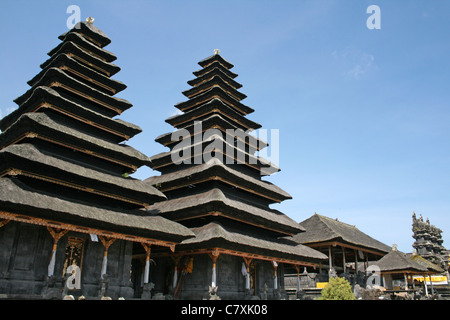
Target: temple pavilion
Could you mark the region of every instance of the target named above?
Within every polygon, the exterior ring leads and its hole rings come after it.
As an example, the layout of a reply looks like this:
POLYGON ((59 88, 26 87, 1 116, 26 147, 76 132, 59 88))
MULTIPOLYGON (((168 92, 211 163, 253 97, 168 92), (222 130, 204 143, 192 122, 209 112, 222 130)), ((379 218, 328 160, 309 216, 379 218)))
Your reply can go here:
MULTIPOLYGON (((327 255, 328 259, 327 263, 320 265, 318 274, 314 277, 314 281, 305 281, 305 286, 321 286, 327 283, 330 276, 342 276, 347 278, 352 285, 357 284, 364 286, 367 278, 366 272, 371 261, 376 261, 391 251, 390 247, 359 230, 356 226, 348 224, 344 222, 315 213, 314 215, 299 223, 307 232, 295 234, 292 238, 296 242, 313 248, 327 255)), ((316 273, 313 269, 305 270, 303 277, 307 279, 306 271, 316 273)), ((290 273, 296 275, 291 269, 290 273)))
POLYGON ((61 42, 47 54, 51 57, 41 65, 42 70, 28 82, 30 89, 15 100, 19 108, 0 120, 0 258, 0 294, 5 298, 52 298, 59 299, 68 294, 89 297, 133 298, 136 280, 132 264, 133 254, 143 248, 146 259, 144 271, 139 273, 143 283, 148 283, 151 249, 161 247, 173 252, 177 243, 194 236, 193 232, 184 226, 157 215, 151 215, 142 209, 148 208, 156 201, 166 200, 166 196, 150 184, 127 176, 140 167, 151 163, 149 158, 125 143, 142 130, 138 126, 116 118, 132 106, 129 101, 113 96, 126 88, 125 84, 112 78, 121 68, 113 63, 117 56, 103 48, 112 41, 89 20, 76 25, 73 29, 59 36, 61 42))
POLYGON ((148 212, 187 226, 196 236, 185 240, 176 246, 175 253, 162 247, 152 251, 152 256, 156 263, 152 267, 151 276, 156 291, 172 295, 177 299, 199 299, 213 297, 224 299, 262 298, 267 299, 276 298, 283 294, 283 276, 286 265, 298 269, 305 266, 318 267, 321 261, 327 262, 327 255, 286 238, 306 231, 303 227, 281 212, 270 208, 271 204, 278 203, 291 198, 289 194, 262 178, 280 170, 275 165, 258 157, 255 152, 267 147, 267 143, 248 133, 262 126, 246 117, 255 110, 241 102, 246 96, 238 90, 243 86, 235 80, 238 75, 231 70, 234 65, 224 58, 217 49, 214 54, 198 63, 201 68, 193 73, 196 77, 188 82, 191 88, 183 92, 187 100, 174 105, 182 112, 165 120, 176 130, 157 137, 156 141, 171 150, 152 156, 150 167, 162 173, 144 181, 165 194, 169 200, 155 203, 147 208, 148 212))

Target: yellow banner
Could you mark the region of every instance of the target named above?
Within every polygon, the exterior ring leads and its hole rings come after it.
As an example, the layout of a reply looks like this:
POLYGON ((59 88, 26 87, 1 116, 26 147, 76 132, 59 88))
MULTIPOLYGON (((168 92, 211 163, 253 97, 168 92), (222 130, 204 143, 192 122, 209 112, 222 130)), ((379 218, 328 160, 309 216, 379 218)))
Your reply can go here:
MULTIPOLYGON (((446 276, 431 276, 432 283, 433 282, 447 282, 447 280, 448 280, 446 276)), ((422 276, 413 276, 414 280, 416 280, 420 282, 422 282, 424 281, 424 277, 422 276)), ((428 275, 426 278, 427 283, 428 282, 430 282, 430 278, 428 275)))

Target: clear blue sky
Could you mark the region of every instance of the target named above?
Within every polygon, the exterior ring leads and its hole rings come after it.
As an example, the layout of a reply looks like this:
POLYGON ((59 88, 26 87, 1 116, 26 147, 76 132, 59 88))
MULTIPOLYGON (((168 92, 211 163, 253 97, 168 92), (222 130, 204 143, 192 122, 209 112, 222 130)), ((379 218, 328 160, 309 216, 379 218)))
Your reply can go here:
MULTIPOLYGON (((294 198, 272 207, 284 212, 296 221, 302 221, 316 212, 357 226, 360 230, 389 245, 396 243, 401 251, 410 252, 412 243, 411 219, 412 211, 422 215, 444 231, 444 246, 450 247, 450 13, 450 1, 425 1, 345 0, 277 1, 251 0, 229 1, 44 1, 0 0, 0 75, 0 115, 4 116, 16 107, 12 100, 29 89, 26 82, 39 72, 39 65, 49 57, 45 54, 59 43, 58 36, 66 31, 67 7, 72 4, 80 6, 82 19, 92 15, 95 24, 113 40, 107 48, 119 57, 116 62, 123 70, 113 77, 129 86, 119 95, 135 105, 119 118, 140 125, 144 132, 130 140, 129 144, 150 156, 167 150, 153 141, 157 136, 173 130, 164 120, 176 112, 173 105, 187 99, 180 93, 190 87, 185 81, 195 78, 192 72, 200 68, 197 63, 218 48, 226 59, 233 63, 244 93, 249 97, 242 102, 256 110, 249 118, 260 123, 267 129, 280 129, 280 172, 267 178, 291 194, 294 198), (381 8, 381 30, 369 30, 366 25, 368 6, 374 4, 381 8)), ((159 173, 143 167, 134 176, 143 179, 159 173)))

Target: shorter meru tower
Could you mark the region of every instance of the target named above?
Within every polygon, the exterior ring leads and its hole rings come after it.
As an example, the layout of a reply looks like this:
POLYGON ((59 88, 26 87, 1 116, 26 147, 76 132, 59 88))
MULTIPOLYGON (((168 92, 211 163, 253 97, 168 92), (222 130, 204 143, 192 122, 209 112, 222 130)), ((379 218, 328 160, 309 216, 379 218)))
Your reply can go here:
POLYGON ((155 289, 172 295, 177 299, 194 299, 213 298, 230 299, 257 298, 268 299, 281 297, 284 289, 284 266, 289 265, 299 270, 301 266, 318 266, 321 260, 328 258, 323 254, 287 238, 304 231, 303 227, 281 212, 270 208, 270 205, 291 198, 289 194, 262 178, 280 170, 276 166, 258 157, 256 151, 265 148, 268 144, 248 133, 262 126, 246 117, 255 110, 241 102, 247 96, 238 90, 243 86, 235 80, 237 74, 232 71, 233 65, 216 50, 213 55, 199 62, 201 69, 194 72, 195 78, 187 83, 192 87, 182 93, 189 99, 174 106, 182 112, 165 120, 177 130, 159 136, 156 141, 171 150, 152 157, 150 167, 162 173, 144 181, 165 194, 169 200, 158 202, 150 206, 147 211, 179 223, 189 228, 196 236, 179 243, 174 253, 162 248, 152 252, 156 262, 152 275, 155 282, 155 289))

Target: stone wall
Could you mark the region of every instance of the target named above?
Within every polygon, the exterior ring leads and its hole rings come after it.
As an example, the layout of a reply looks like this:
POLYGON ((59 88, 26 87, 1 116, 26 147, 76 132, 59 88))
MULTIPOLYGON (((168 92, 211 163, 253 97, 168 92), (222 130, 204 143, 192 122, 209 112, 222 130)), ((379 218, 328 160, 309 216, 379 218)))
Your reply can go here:
MULTIPOLYGON (((53 242, 51 235, 45 227, 12 221, 0 228, 0 294, 4 297, 32 299, 42 298, 43 289, 48 286, 47 277, 53 242)), ((52 286, 62 292, 64 283, 63 272, 66 248, 69 237, 75 237, 84 240, 83 249, 83 256, 81 268, 81 290, 68 291, 68 294, 83 295, 87 297, 98 297, 104 248, 101 242, 93 242, 88 234, 82 234, 74 232, 69 232, 59 240, 56 252, 54 274, 56 281, 52 286)), ((113 298, 131 298, 133 294, 130 278, 132 247, 132 242, 117 240, 109 247, 108 256, 107 273, 109 277, 107 294, 113 298)))

